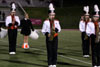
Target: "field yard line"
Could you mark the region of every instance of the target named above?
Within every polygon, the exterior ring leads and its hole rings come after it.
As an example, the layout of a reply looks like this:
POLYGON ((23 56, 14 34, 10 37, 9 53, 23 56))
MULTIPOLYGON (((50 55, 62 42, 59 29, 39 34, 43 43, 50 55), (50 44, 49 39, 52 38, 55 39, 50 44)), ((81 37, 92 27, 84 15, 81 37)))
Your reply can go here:
POLYGON ((7 42, 5 43, 9 42, 7 41, 0 40, 2 42, 7 42))
MULTIPOLYGON (((75 61, 76 61, 87 64, 91 65, 91 63, 84 61, 77 59, 69 57, 67 57, 63 55, 57 55, 63 58, 68 59, 75 61)), ((36 50, 41 50, 41 51, 45 52, 47 51, 36 48, 32 48, 36 50)))
MULTIPOLYGON (((91 65, 91 63, 84 61, 74 58, 63 56, 65 55, 57 55, 63 58, 68 59, 79 62, 91 65)), ((41 50, 41 51, 46 52, 46 50, 43 50, 36 48, 31 48, 37 50, 41 50)), ((7 41, 6 41, 0 40, 2 42, 9 42, 7 41)))
POLYGON ((61 57, 68 59, 75 61, 77 61, 87 64, 91 65, 91 63, 84 61, 77 59, 69 57, 67 57, 63 55, 58 55, 61 57))
MULTIPOLYGON (((68 40, 66 41, 72 42, 78 42, 79 44, 79 41, 75 41, 74 39, 74 41, 68 40)), ((64 41, 65 41, 67 40, 65 39, 58 38, 64 41)))

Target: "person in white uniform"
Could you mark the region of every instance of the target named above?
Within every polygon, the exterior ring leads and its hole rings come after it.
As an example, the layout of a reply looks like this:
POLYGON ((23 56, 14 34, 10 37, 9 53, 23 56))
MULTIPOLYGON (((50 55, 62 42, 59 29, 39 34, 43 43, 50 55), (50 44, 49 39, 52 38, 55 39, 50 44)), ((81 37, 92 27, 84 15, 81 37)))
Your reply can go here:
POLYGON ((8 33, 9 47, 9 51, 10 53, 8 54, 16 54, 16 48, 17 34, 17 29, 20 24, 20 20, 18 16, 15 16, 16 11, 12 10, 9 16, 7 16, 5 21, 6 23, 5 22, 7 29, 8 27, 8 33))
POLYGON ((57 56, 58 42, 58 32, 62 31, 61 30, 60 24, 58 20, 55 19, 55 14, 54 10, 55 10, 52 3, 50 3, 49 7, 49 11, 48 15, 49 13, 49 18, 48 19, 44 21, 42 29, 42 33, 46 36, 46 45, 47 49, 48 63, 48 67, 56 67, 57 60, 57 56))
POLYGON ((92 67, 100 67, 100 42, 99 44, 100 41, 98 40, 99 28, 99 23, 98 25, 99 21, 99 13, 98 15, 99 9, 97 5, 94 5, 94 8, 96 13, 97 14, 93 15, 92 22, 89 22, 87 25, 86 31, 87 35, 91 38, 91 42, 90 40, 91 44, 92 58, 92 67))
POLYGON ((82 15, 79 25, 79 29, 81 33, 82 45, 83 57, 87 58, 88 56, 89 58, 89 47, 90 49, 89 45, 90 47, 89 42, 89 38, 86 34, 86 30, 87 24, 90 20, 89 13, 89 6, 85 6, 84 9, 85 13, 83 17, 82 15))

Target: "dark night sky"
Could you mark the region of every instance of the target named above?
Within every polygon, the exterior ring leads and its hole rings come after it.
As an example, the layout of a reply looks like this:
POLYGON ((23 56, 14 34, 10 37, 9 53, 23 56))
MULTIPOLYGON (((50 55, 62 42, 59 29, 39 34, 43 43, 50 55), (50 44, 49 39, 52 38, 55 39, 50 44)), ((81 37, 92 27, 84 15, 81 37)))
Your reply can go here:
MULTIPOLYGON (((81 6, 86 5, 91 5, 98 4, 99 5, 100 4, 100 0, 63 0, 63 3, 65 7, 70 6, 78 6, 83 5, 81 6)), ((61 2, 61 0, 57 0, 55 1, 59 1, 60 4, 61 2)), ((56 4, 57 4, 57 3, 56 2, 56 4)))
POLYGON ((64 0, 64 3, 69 4, 82 5, 87 5, 87 4, 91 5, 96 4, 100 4, 100 0, 64 0))

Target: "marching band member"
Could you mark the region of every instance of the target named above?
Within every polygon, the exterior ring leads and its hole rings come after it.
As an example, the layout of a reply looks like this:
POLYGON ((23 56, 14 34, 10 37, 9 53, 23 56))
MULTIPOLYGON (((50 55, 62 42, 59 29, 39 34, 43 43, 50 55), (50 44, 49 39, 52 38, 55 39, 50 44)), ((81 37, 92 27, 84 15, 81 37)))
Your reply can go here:
POLYGON ((91 41, 89 42, 91 42, 92 56, 92 66, 95 67, 100 67, 100 45, 98 39, 99 30, 99 26, 98 21, 99 23, 99 14, 98 16, 99 9, 97 5, 94 5, 94 10, 95 8, 96 15, 93 16, 92 21, 93 22, 89 22, 87 25, 87 27, 86 32, 89 37, 90 35, 91 41))
POLYGON ((21 20, 21 28, 22 26, 21 34, 25 35, 24 36, 24 45, 23 43, 22 48, 27 49, 29 48, 28 41, 28 37, 31 33, 31 30, 34 31, 34 29, 32 25, 31 20, 29 20, 29 18, 28 14, 25 14, 25 18, 21 20))
POLYGON ((54 10, 55 10, 52 3, 50 3, 49 8, 50 9, 49 12, 49 18, 48 19, 44 21, 42 29, 42 33, 46 36, 46 44, 47 50, 48 62, 48 66, 51 67, 56 67, 57 60, 57 56, 58 42, 58 32, 62 31, 61 30, 61 28, 58 20, 55 20, 55 14, 54 10))
POLYGON ((16 54, 16 48, 17 34, 17 29, 20 24, 20 20, 18 16, 15 16, 16 11, 14 10, 12 10, 10 15, 6 17, 6 22, 5 20, 6 24, 5 22, 6 26, 7 28, 8 26, 8 33, 9 47, 9 51, 10 53, 8 54, 16 54))
POLYGON ((82 15, 79 25, 79 29, 81 33, 82 44, 83 56, 84 57, 89 57, 89 38, 86 34, 86 30, 87 24, 90 20, 89 15, 89 6, 85 6, 84 9, 84 10, 86 13, 83 17, 82 15))

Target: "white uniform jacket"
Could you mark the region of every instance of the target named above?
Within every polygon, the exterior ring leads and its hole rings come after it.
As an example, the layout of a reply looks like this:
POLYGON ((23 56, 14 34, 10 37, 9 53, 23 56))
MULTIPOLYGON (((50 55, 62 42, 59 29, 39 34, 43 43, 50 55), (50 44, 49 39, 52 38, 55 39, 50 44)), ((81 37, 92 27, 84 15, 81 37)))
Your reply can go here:
MULTIPOLYGON (((45 20, 43 24, 42 31, 43 34, 47 33, 46 32, 50 33, 50 21, 49 20, 45 20)), ((56 29, 57 27, 58 31, 59 33, 61 31, 61 27, 58 20, 54 20, 54 25, 56 29)))
MULTIPOLYGON (((5 21, 6 23, 5 22, 6 26, 7 28, 9 24, 12 23, 12 17, 11 16, 7 16, 5 21)), ((18 16, 15 16, 15 21, 18 22, 18 27, 20 24, 20 20, 18 16)))
POLYGON ((80 33, 81 32, 85 32, 85 22, 84 21, 80 21, 79 26, 80 33))
POLYGON ((92 22, 88 22, 86 30, 86 34, 89 36, 92 34, 96 35, 95 34, 95 24, 92 22))

